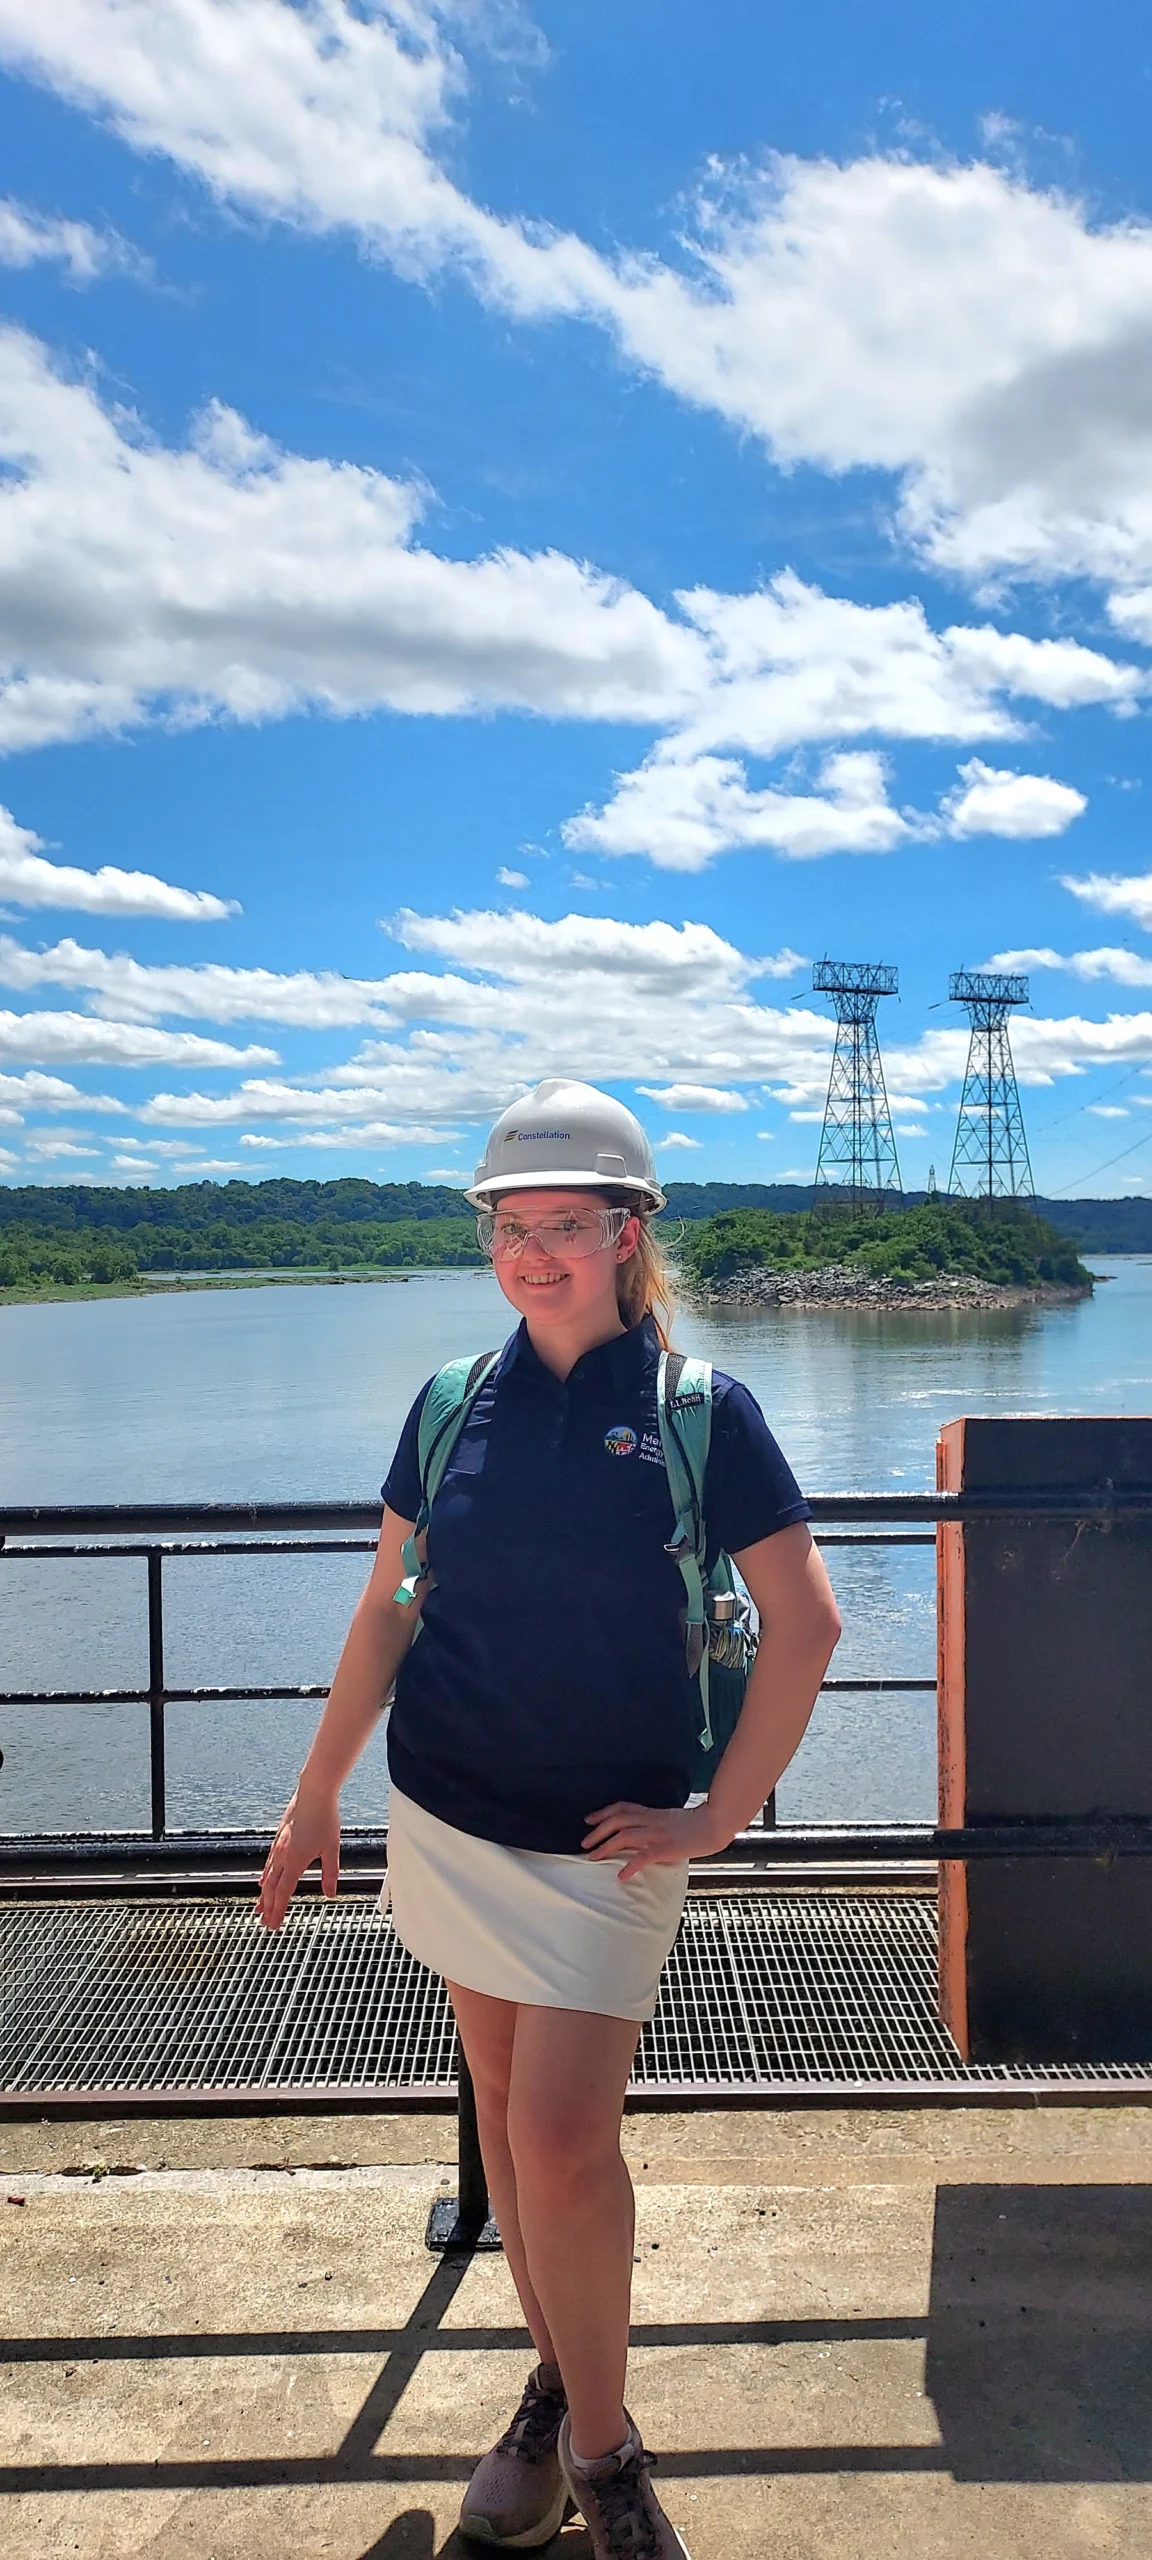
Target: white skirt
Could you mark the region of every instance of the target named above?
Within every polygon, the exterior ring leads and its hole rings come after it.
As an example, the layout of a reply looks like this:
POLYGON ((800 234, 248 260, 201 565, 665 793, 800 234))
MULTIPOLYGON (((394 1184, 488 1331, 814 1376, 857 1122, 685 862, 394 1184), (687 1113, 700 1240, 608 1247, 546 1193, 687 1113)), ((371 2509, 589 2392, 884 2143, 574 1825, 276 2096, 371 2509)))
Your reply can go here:
POLYGON ((422 1808, 391 1785, 387 1880, 381 1900, 406 1948, 429 1968, 462 1987, 505 2001, 645 2021, 654 2013, 662 1969, 677 1933, 687 1888, 688 1863, 648 1868, 626 1885, 619 1881, 624 1859, 606 1861, 508 1847, 459 1831, 422 1808))

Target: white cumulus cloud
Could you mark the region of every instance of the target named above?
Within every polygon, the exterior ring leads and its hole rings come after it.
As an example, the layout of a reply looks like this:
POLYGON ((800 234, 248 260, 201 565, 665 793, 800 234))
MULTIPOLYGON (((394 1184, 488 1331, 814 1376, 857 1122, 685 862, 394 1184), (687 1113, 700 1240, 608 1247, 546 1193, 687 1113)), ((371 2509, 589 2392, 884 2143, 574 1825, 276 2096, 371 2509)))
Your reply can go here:
POLYGON ((0 1010, 0 1057, 35 1060, 38 1064, 113 1065, 124 1067, 170 1066, 196 1068, 277 1062, 275 1051, 253 1045, 242 1049, 192 1033, 161 1031, 136 1024, 106 1021, 67 1011, 16 1013, 0 1010))
POLYGON ((837 474, 862 466, 890 471, 901 483, 904 530, 940 563, 976 579, 1005 569, 1042 577, 1083 574, 1128 585, 1152 559, 1152 415, 1144 392, 1152 347, 1152 225, 1136 219, 1096 225, 1083 205, 989 164, 950 165, 871 156, 846 164, 779 156, 749 185, 718 189, 702 215, 695 276, 655 266, 622 286, 615 321, 626 350, 686 398, 761 436, 779 463, 811 462, 837 474))
POLYGON ((1088 805, 1084 794, 1049 777, 994 769, 975 757, 960 767, 960 787, 945 797, 941 808, 949 835, 966 838, 984 834, 1013 839, 1036 839, 1062 834, 1088 805))
POLYGON ((100 1153, 99 1148, 90 1144, 77 1133, 61 1133, 51 1135, 32 1130, 25 1138, 25 1155, 32 1161, 51 1161, 57 1159, 92 1159, 100 1153))
MULTIPOLYGON (((874 607, 826 594, 786 569, 751 595, 685 590, 676 601, 708 646, 708 678, 694 706, 680 716, 640 766, 620 777, 606 806, 575 815, 561 829, 570 848, 609 854, 643 853, 664 868, 699 870, 726 848, 759 845, 796 860, 831 851, 880 852, 937 830, 937 822, 893 807, 887 796, 885 767, 873 749, 844 749, 826 758, 815 788, 752 788, 740 753, 771 759, 801 746, 871 736, 930 742, 1016 738, 1024 726, 1018 706, 1028 701, 1066 710, 1098 703, 1120 713, 1132 710, 1147 686, 1141 671, 1067 639, 1039 641, 985 624, 933 630, 918 599, 874 607)), ((1041 787, 1056 795, 1067 787, 1038 778, 1041 787)))
POLYGON ((0 1115, 8 1125, 23 1119, 27 1112, 83 1110, 98 1114, 126 1115, 127 1105, 113 1096, 87 1094, 64 1079, 30 1070, 17 1076, 0 1071, 0 1115))
POLYGON ((0 266, 19 270, 40 263, 58 264, 71 284, 86 285, 106 276, 120 274, 145 279, 151 275, 150 263, 116 233, 96 230, 86 222, 55 216, 45 216, 11 199, 0 199, 0 266))
POLYGON ((667 720, 700 688, 706 674, 704 643, 633 590, 561 555, 500 552, 473 562, 442 558, 413 539, 425 493, 370 469, 284 453, 216 403, 201 416, 187 445, 166 449, 101 406, 90 383, 62 379, 37 341, 12 328, 0 333, 0 683, 0 748, 96 734, 174 712, 184 723, 224 715, 250 722, 309 707, 345 715, 385 706, 427 714, 506 706, 564 717, 667 720))
POLYGON ((108 865, 93 871, 54 862, 45 856, 41 837, 19 825, 8 808, 0 807, 0 897, 27 909, 59 908, 115 915, 147 915, 182 921, 218 920, 239 912, 236 902, 223 900, 209 892, 184 890, 147 873, 129 872, 108 865))
POLYGON ((88 949, 69 937, 44 950, 33 950, 0 933, 0 984, 24 993, 49 984, 85 993, 93 1012, 116 1019, 147 1021, 171 1015, 218 1022, 258 1020, 301 1030, 375 1024, 387 1019, 388 980, 356 980, 334 971, 280 973, 260 968, 241 969, 217 963, 143 965, 127 954, 88 949))
MULTIPOLYGON (((801 1002, 785 1006, 765 996, 766 965, 703 924, 635 923, 576 914, 550 921, 520 910, 489 909, 438 916, 405 911, 388 928, 406 960, 379 982, 382 1017, 352 1056, 310 1074, 243 1074, 224 1088, 155 1091, 133 1111, 148 1140, 117 1139, 122 1151, 190 1171, 205 1146, 239 1140, 239 1161, 294 1144, 334 1154, 356 1147, 421 1146, 437 1152, 458 1145, 545 1074, 572 1074, 603 1084, 633 1087, 664 1111, 737 1111, 746 1098, 760 1106, 765 1089, 814 1128, 823 1114, 833 1023, 801 1002)), ((266 1057, 121 1019, 58 1013, 26 1019, 0 1015, 0 1044, 34 1041, 46 1060, 143 1066, 169 1053, 177 1065, 237 1063, 266 1057)), ((1013 1017, 1012 1042, 1022 1085, 1039 1086, 1101 1066, 1152 1065, 1152 1011, 1088 1018, 1013 1017)), ((968 1027, 956 1010, 912 1043, 884 1042, 890 1106, 901 1126, 924 1127, 932 1096, 959 1085, 968 1053, 968 1027)), ((90 1097, 41 1069, 24 1076, 0 1074, 0 1119, 48 1111, 71 1118, 127 1108, 112 1097, 90 1097)), ((997 961, 1045 965, 1050 954, 997 954, 997 961)))
MULTIPOLYGON (((786 570, 750 596, 686 590, 671 614, 607 573, 554 552, 445 559, 417 540, 426 491, 361 466, 285 453, 219 404, 209 404, 184 445, 161 446, 141 423, 101 405, 91 380, 64 380, 37 342, 14 330, 0 331, 0 596, 0 749, 89 736, 160 719, 261 721, 304 709, 340 717, 384 707, 429 716, 502 708, 557 718, 650 723, 662 736, 640 767, 621 776, 606 806, 571 817, 564 831, 571 848, 643 853, 667 869, 698 870, 728 845, 760 846, 796 860, 836 850, 881 853, 926 828, 890 801, 872 738, 985 741, 1021 734, 1021 704, 1135 706, 1147 684, 1141 671, 1067 639, 1040 641, 982 624, 934 631, 917 600, 872 608, 826 595, 786 570), (827 750, 815 784, 751 783, 742 757, 775 758, 807 745, 827 750)), ((37 839, 8 819, 0 885, 25 904, 71 903, 86 911, 208 918, 227 902, 109 867, 92 875, 48 861, 37 839)), ((505 865, 504 887, 526 879, 505 865)))
MULTIPOLYGON (((409 951, 441 965, 400 968, 387 983, 391 1029, 367 1040, 350 1060, 313 1076, 245 1077, 229 1091, 157 1092, 139 1113, 147 1126, 183 1132, 238 1128, 244 1139, 301 1130, 318 1144, 455 1143, 459 1130, 483 1125, 544 1074, 568 1074, 660 1092, 685 1086, 684 1107, 699 1108, 699 1091, 757 1094, 767 1085, 787 1108, 822 1115, 834 1026, 802 1004, 782 1007, 756 997, 761 964, 703 925, 637 924, 574 915, 551 922, 521 911, 489 910, 434 917, 406 911, 389 928, 409 951)), ((1011 1036, 1022 1083, 1039 1084, 1098 1065, 1152 1061, 1152 1013, 1084 1019, 1015 1018, 1011 1036)), ((959 1018, 912 1043, 885 1045, 890 1104, 898 1120, 921 1123, 930 1096, 960 1082, 968 1055, 968 1026, 959 1018)))
POLYGON ((357 1144, 443 1144, 457 1133, 434 1121, 410 1121, 380 1117, 383 1103, 382 1081, 317 1087, 262 1079, 246 1079, 238 1091, 215 1096, 197 1092, 155 1094, 136 1115, 146 1124, 202 1128, 241 1126, 246 1121, 270 1120, 319 1130, 312 1139, 297 1141, 322 1146, 348 1145, 346 1133, 324 1125, 343 1122, 357 1131, 357 1144))
POLYGON ((680 1082, 661 1087, 642 1084, 638 1089, 647 1097, 656 1101, 665 1109, 677 1111, 695 1111, 724 1114, 745 1111, 750 1107, 747 1097, 734 1090, 705 1085, 697 1085, 680 1082))
MULTIPOLYGON (((429 1138, 397 1124, 370 1123, 331 1131, 295 1131, 291 1136, 277 1137, 265 1132, 244 1132, 238 1141, 243 1148, 261 1151, 279 1151, 302 1148, 350 1152, 368 1145, 429 1144, 429 1138)), ((422 1178, 428 1181, 460 1182, 465 1178, 460 1168, 428 1170, 422 1178)), ((451 1143, 456 1134, 448 1129, 436 1132, 435 1144, 451 1143)))
MULTIPOLYGON (((1152 1059, 1152 1011, 1109 1015, 1098 1021, 1075 1015, 1043 1019, 1024 1014, 1013 1016, 1010 1033, 1012 1051, 1020 1084, 1046 1087, 1059 1078, 1080 1073, 1096 1066, 1137 1064, 1152 1059)), ((913 1044, 885 1047, 885 1065, 892 1080, 908 1081, 925 1091, 940 1091, 961 1081, 968 1053, 968 1030, 932 1029, 913 1044)), ((903 1106, 890 1095, 893 1110, 902 1113, 903 1106)))
POLYGON ((425 145, 443 127, 463 81, 463 65, 444 39, 435 11, 418 0, 376 0, 362 11, 336 0, 177 0, 57 0, 42 13, 28 0, 0 0, 0 44, 9 62, 105 116, 128 143, 148 155, 161 153, 233 203, 312 229, 349 229, 414 272, 483 238, 483 218, 438 171, 425 145))
POLYGON ((1129 639, 1134 639, 1145 645, 1152 645, 1152 587, 1146 586, 1132 590, 1117 592, 1108 599, 1108 612, 1113 624, 1129 639))
POLYGON ((1061 710, 1100 704, 1122 714, 1132 711, 1148 686, 1144 672, 1067 638, 1040 641, 987 624, 951 625, 937 633, 915 596, 878 606, 831 595, 785 568, 754 592, 730 595, 703 588, 682 591, 676 601, 708 644, 711 682, 699 709, 679 723, 683 753, 735 748, 768 756, 802 743, 878 734, 912 739, 969 741, 1018 735, 1021 720, 1013 702, 1036 701, 1061 710))
POLYGON ((236 1125, 258 1134, 278 1121, 313 1130, 388 1127, 442 1146, 464 1125, 483 1124, 542 1075, 568 1072, 588 1079, 728 1089, 797 1068, 818 1074, 831 1045, 831 1026, 799 1004, 784 1009, 758 1001, 752 990, 765 968, 703 924, 635 924, 574 914, 552 922, 517 909, 429 916, 405 910, 388 929, 408 952, 441 965, 404 967, 384 982, 391 1030, 369 1040, 349 1062, 314 1078, 246 1078, 232 1093, 157 1094, 144 1109, 146 1120, 175 1127, 236 1125))
POLYGON ((1061 875, 1061 885, 1080 901, 1103 914, 1129 916, 1142 929, 1152 931, 1152 871, 1141 875, 1105 875, 1094 873, 1083 875, 1061 875))
POLYGON ((1152 957, 1141 956, 1122 947, 1107 946, 1065 954, 1048 947, 996 954, 986 965, 992 970, 1060 970, 1084 980, 1110 980, 1116 983, 1135 986, 1152 986, 1152 957))
POLYGON ((759 437, 777 463, 888 470, 900 485, 904 529, 941 563, 976 578, 1007 569, 1042 577, 1082 573, 1131 587, 1152 570, 1152 225, 1136 217, 1101 223, 1073 196, 1032 184, 1017 166, 867 154, 848 162, 770 154, 759 169, 712 173, 675 263, 651 253, 603 257, 576 236, 485 209, 444 168, 450 117, 464 102, 468 74, 439 13, 415 0, 158 0, 0 0, 0 46, 9 62, 107 120, 131 148, 167 158, 231 205, 319 233, 346 233, 403 274, 425 279, 450 264, 524 319, 580 314, 610 332, 625 360, 686 400, 759 437))
POLYGON ((642 767, 622 778, 606 808, 565 821, 561 831, 570 847, 612 855, 641 853, 665 870, 701 871, 718 853, 735 848, 767 848, 791 860, 812 859, 832 852, 883 853, 924 831, 888 801, 885 760, 875 751, 844 751, 824 758, 814 791, 750 790, 741 763, 708 755, 688 757, 657 751, 642 767))
POLYGON ((678 1131, 672 1131, 657 1141, 658 1151, 687 1150, 699 1149, 703 1142, 688 1134, 678 1131))

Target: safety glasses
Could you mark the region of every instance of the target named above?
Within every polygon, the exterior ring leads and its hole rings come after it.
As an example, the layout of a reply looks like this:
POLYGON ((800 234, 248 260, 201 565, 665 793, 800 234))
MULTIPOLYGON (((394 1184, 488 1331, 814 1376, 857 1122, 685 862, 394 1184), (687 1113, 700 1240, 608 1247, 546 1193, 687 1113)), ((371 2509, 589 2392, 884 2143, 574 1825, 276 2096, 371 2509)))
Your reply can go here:
POLYGON ((587 1257, 618 1240, 631 1212, 617 1206, 585 1211, 556 1211, 527 1224, 505 1209, 480 1214, 475 1225, 481 1250, 494 1261, 519 1259, 532 1238, 548 1258, 569 1262, 587 1257))

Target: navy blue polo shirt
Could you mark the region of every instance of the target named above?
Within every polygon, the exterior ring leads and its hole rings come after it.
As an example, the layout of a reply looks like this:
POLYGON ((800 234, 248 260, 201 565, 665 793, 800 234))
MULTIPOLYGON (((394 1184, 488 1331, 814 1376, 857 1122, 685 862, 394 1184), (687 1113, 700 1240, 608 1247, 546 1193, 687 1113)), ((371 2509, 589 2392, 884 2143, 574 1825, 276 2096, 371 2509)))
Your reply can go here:
MULTIPOLYGON (((471 1834, 523 1849, 578 1854, 589 1813, 620 1797, 659 1806, 681 1805, 690 1788, 700 1711, 685 1664, 682 1576, 665 1547, 676 1525, 659 1434, 656 1391, 659 1343, 652 1320, 585 1353, 562 1382, 539 1359, 522 1322, 459 1434, 431 1513, 427 1555, 435 1579, 423 1601, 423 1629, 400 1668, 389 1730, 389 1771, 398 1787, 433 1815, 471 1834)), ((739 1551, 807 1516, 807 1505, 753 1397, 743 1385, 716 1371, 704 1513, 711 1551, 739 1551)), ((394 1513, 414 1521, 420 1506, 418 1427, 426 1386, 406 1420, 382 1496, 394 1513)))

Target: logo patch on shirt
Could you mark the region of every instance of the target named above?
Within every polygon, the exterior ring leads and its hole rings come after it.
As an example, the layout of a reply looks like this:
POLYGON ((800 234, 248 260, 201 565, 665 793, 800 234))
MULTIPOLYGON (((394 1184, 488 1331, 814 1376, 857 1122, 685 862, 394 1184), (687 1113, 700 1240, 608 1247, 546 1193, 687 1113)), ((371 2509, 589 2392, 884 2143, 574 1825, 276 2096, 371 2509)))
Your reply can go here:
POLYGON ((615 1457, 626 1458, 635 1454, 638 1446, 637 1434, 631 1426, 621 1423, 610 1427, 604 1436, 603 1444, 607 1453, 615 1457))

